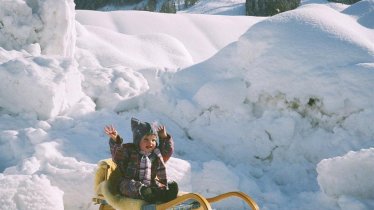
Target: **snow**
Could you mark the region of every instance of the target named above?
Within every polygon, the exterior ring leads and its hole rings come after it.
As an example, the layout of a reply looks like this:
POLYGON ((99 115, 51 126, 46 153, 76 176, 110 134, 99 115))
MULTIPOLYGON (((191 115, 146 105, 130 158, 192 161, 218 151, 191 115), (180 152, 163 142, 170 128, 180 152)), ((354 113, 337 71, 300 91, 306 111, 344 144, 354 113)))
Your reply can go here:
POLYGON ((3 174, 0 178, 0 183, 3 188, 1 191, 2 197, 1 201, 2 209, 17 209, 32 210, 37 209, 44 210, 53 209, 60 210, 64 209, 63 202, 63 192, 59 188, 55 186, 51 186, 49 179, 45 176, 33 175, 23 175, 3 176, 3 174))
MULTIPOLYGON (((244 1, 200 1, 195 7, 177 14, 164 14, 136 11, 74 11, 73 0, 0 0, 0 99, 0 209, 14 210, 55 209, 98 209, 92 203, 94 176, 98 161, 110 157, 107 138, 103 131, 104 125, 113 124, 127 142, 131 142, 130 118, 134 116, 142 120, 164 124, 175 140, 175 154, 167 164, 169 178, 178 181, 181 191, 192 191, 208 197, 230 191, 243 191, 252 197, 262 209, 352 209, 369 210, 374 208, 373 196, 374 112, 374 36, 372 20, 374 8, 374 0, 364 0, 350 6, 322 1, 312 2, 305 1, 299 8, 270 17, 258 17, 242 16, 244 1)), ((234 198, 214 205, 214 209, 246 209, 245 205, 234 198)))
POLYGON ((81 87, 81 74, 71 59, 65 59, 49 57, 45 55, 37 55, 38 50, 32 54, 25 52, 14 51, 10 53, 11 57, 7 58, 7 51, 1 48, 1 54, 5 56, 1 59, 2 63, 0 67, 0 76, 4 79, 0 92, 1 98, 0 100, 3 107, 12 112, 35 112, 39 118, 44 119, 56 116, 60 113, 70 108, 83 98, 84 94, 81 87), (26 99, 28 102, 24 103, 26 99), (43 92, 43 94, 38 93, 43 92))
MULTIPOLYGON (((173 62, 169 64, 164 62, 160 63, 159 59, 150 60, 150 58, 146 58, 147 62, 144 61, 146 55, 140 54, 137 56, 131 56, 128 62, 125 56, 118 59, 112 58, 116 63, 127 62, 123 64, 126 64, 137 58, 141 59, 140 68, 145 68, 149 67, 148 63, 151 63, 152 67, 159 66, 162 68, 175 68, 176 64, 181 65, 177 67, 183 67, 191 65, 191 62, 198 63, 210 57, 223 47, 234 41, 241 35, 251 26, 263 18, 259 17, 255 17, 250 19, 242 16, 207 16, 183 14, 178 15, 133 11, 115 11, 111 12, 87 11, 79 11, 76 16, 80 23, 84 25, 87 33, 94 32, 96 38, 108 42, 104 33, 119 33, 121 39, 135 39, 126 41, 123 45, 135 45, 129 41, 135 42, 139 39, 144 42, 146 37, 155 37, 157 34, 169 37, 169 41, 174 43, 164 43, 170 45, 170 48, 180 47, 182 52, 183 48, 187 51, 185 63, 179 63, 173 62), (96 21, 98 19, 103 21, 96 21), (221 24, 216 23, 221 22, 221 24), (99 31, 104 30, 104 32, 99 31)), ((78 35, 79 40, 77 45, 84 49, 88 48, 96 54, 96 50, 92 50, 91 38, 82 37, 78 35)), ((148 47, 136 49, 135 53, 141 50, 146 51, 157 49, 148 47)), ((171 60, 176 52, 171 53, 164 52, 171 60)), ((122 44, 119 40, 113 40, 114 45, 122 44)), ((126 55, 126 51, 122 47, 118 50, 126 55)), ((153 45, 157 45, 162 44, 155 41, 153 45)), ((132 66, 138 67, 134 63, 132 66)), ((114 54, 113 51, 110 55, 114 54)), ((100 51, 104 50, 100 48, 100 51)))
POLYGON ((357 152, 351 151, 341 157, 336 157, 322 160, 317 166, 318 176, 318 182, 324 192, 329 195, 336 197, 343 195, 349 195, 353 197, 373 199, 374 193, 374 182, 372 174, 374 169, 372 160, 374 155, 374 148, 369 149, 364 149, 357 152), (369 182, 362 182, 359 180, 366 180, 369 182))
POLYGON ((41 47, 43 54, 70 56, 74 56, 76 34, 75 36, 75 21, 71 21, 75 16, 75 5, 73 0, 59 1, 43 0, 45 1, 29 0, 25 1, 21 0, 12 1, 2 0, 2 8, 0 14, 2 18, 0 26, 2 30, 0 34, 0 43, 2 47, 7 50, 21 50, 31 44, 38 43, 41 47))
POLYGON ((188 8, 187 8, 177 12, 180 13, 185 13, 200 14, 221 15, 228 15, 232 16, 234 15, 243 16, 246 14, 245 9, 245 0, 218 0, 220 1, 214 0, 206 0, 204 1, 198 1, 192 6, 188 8))

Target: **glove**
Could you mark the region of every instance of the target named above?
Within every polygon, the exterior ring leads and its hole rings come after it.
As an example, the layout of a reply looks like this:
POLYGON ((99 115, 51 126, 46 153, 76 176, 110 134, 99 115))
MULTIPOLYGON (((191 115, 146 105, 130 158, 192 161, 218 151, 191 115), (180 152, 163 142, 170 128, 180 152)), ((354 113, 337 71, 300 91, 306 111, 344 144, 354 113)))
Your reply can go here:
POLYGON ((157 195, 157 191, 156 193, 155 188, 148 187, 144 185, 139 189, 141 190, 139 190, 141 198, 149 203, 155 203, 157 200, 158 196, 157 195))

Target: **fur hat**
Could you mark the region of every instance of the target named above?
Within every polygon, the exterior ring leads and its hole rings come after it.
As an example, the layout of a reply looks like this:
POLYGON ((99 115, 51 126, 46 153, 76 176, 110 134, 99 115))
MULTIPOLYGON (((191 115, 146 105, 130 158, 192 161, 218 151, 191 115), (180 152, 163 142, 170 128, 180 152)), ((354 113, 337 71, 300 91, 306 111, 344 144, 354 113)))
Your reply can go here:
POLYGON ((137 146, 139 146, 139 144, 144 135, 148 135, 155 134, 158 139, 158 137, 157 130, 151 124, 147 122, 142 122, 139 120, 135 118, 131 118, 131 127, 133 135, 133 143, 137 146))

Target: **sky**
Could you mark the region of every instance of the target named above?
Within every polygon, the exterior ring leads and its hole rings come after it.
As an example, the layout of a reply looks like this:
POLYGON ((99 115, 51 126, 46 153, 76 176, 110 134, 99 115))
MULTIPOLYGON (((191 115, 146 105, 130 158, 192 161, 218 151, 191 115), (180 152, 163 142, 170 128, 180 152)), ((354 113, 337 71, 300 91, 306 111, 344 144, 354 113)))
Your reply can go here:
MULTIPOLYGON (((99 161, 110 157, 108 139, 104 132, 104 125, 113 125, 127 142, 132 142, 130 123, 131 117, 164 125, 175 141, 175 152, 167 164, 168 178, 177 181, 182 191, 193 192, 209 197, 230 191, 241 191, 251 196, 263 210, 281 210, 285 209, 368 210, 374 209, 374 91, 374 0, 364 0, 352 5, 346 5, 321 1, 303 1, 299 8, 270 17, 242 16, 244 2, 231 0, 206 1, 176 14, 166 14, 138 11, 74 11, 74 0, 0 0, 0 117, 0 210, 93 210, 99 207, 91 203, 95 170, 99 161)), ((248 209, 244 203, 234 198, 213 205, 213 209, 248 209)))

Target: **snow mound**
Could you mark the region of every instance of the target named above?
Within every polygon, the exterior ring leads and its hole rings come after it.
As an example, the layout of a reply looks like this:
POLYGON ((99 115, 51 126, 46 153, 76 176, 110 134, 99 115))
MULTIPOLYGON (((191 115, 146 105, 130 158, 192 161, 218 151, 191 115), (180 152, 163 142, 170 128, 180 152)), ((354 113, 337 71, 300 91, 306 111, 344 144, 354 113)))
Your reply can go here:
MULTIPOLYGON (((372 170, 373 149, 351 152, 374 147, 373 54, 373 31, 370 19, 372 1, 365 0, 349 7, 311 4, 268 18, 211 16, 182 14, 168 15, 133 11, 104 13, 89 11, 77 11, 77 45, 74 53, 66 49, 74 50, 74 39, 55 33, 62 25, 73 37, 73 10, 64 14, 63 9, 70 8, 72 1, 30 0, 0 1, 2 24, 8 24, 6 29, 0 27, 1 33, 12 29, 15 37, 20 36, 20 43, 1 35, 1 47, 9 39, 9 46, 0 49, 0 119, 0 205, 6 209, 98 209, 91 202, 96 162, 103 158, 110 158, 110 153, 103 127, 112 123, 127 141, 131 141, 130 118, 134 116, 147 121, 156 120, 165 125, 175 140, 175 157, 168 162, 168 179, 177 181, 183 191, 190 191, 210 196, 233 190, 240 190, 253 196, 263 209, 374 209, 372 170), (5 21, 16 19, 19 12, 24 12, 31 24, 17 28, 5 21), (186 64, 203 62, 182 70, 186 64), (94 111, 94 100, 99 110, 94 111)), ((215 205, 219 208, 245 208, 238 202, 229 200, 215 205)), ((20 27, 27 18, 20 15, 20 27)), ((208 6, 219 1, 209 1, 208 6)))
MULTIPOLYGON (((373 32, 359 23, 349 15, 343 14, 327 6, 312 4, 271 17, 254 25, 235 43, 223 49, 209 60, 186 69, 177 73, 173 82, 182 95, 197 99, 199 104, 227 107, 225 99, 217 104, 217 100, 210 101, 210 97, 205 97, 205 103, 199 95, 206 95, 207 87, 206 83, 230 80, 236 78, 242 81, 242 88, 236 87, 234 93, 246 93, 245 97, 239 94, 242 101, 248 100, 254 102, 258 102, 264 94, 275 96, 281 94, 285 95, 286 100, 290 101, 296 99, 302 104, 306 104, 312 99, 317 99, 326 113, 337 113, 374 107, 374 91, 373 93, 374 83, 370 82, 374 79, 374 39, 373 32), (195 81, 192 85, 186 81, 195 81), (211 69, 209 73, 206 69, 211 69)), ((219 89, 215 88, 216 93, 225 92, 225 86, 221 85, 219 89)))
MULTIPOLYGON (((74 64, 71 59, 59 59, 42 55, 34 56, 24 51, 6 51, 0 47, 0 78, 2 78, 2 82, 0 86, 0 106, 13 113, 21 113, 25 112, 36 113, 40 119, 46 119, 57 115, 69 109, 79 102, 84 96, 81 86, 81 75, 77 68, 74 64)), ((33 55, 38 52, 33 51, 33 55)))
POLYGON ((147 80, 139 73, 130 68, 126 68, 120 65, 105 67, 96 67, 88 69, 83 71, 85 78, 82 84, 83 89, 85 93, 95 101, 97 109, 104 108, 114 109, 117 105, 121 102, 139 95, 147 91, 149 87, 147 80))
POLYGON ((225 164, 219 161, 212 160, 203 164, 203 170, 195 175, 194 180, 196 186, 198 186, 196 190, 200 192, 203 192, 209 196, 225 193, 229 189, 234 191, 238 189, 239 181, 238 176, 231 171, 225 164), (214 186, 209 185, 208 182, 221 183, 214 186))
POLYGON ((345 15, 323 5, 309 5, 278 15, 261 22, 250 29, 241 39, 238 44, 238 54, 245 58, 240 66, 246 70, 246 78, 250 85, 249 91, 251 98, 256 99, 263 91, 272 94, 279 92, 284 93, 290 98, 298 98, 306 103, 313 95, 322 100, 327 111, 334 112, 344 109, 345 101, 349 100, 356 109, 373 106, 374 102, 372 93, 373 83, 369 81, 374 78, 373 60, 374 56, 374 49, 372 31, 358 23, 351 16, 345 15), (363 92, 357 90, 368 90, 363 92), (340 22, 337 20, 345 20, 340 22))
MULTIPOLYGON (((345 154, 349 151, 372 147, 372 124, 369 119, 373 117, 374 98, 373 85, 374 75, 374 38, 372 30, 359 23, 355 17, 345 14, 323 5, 310 4, 266 19, 252 26, 238 41, 227 46, 208 60, 177 72, 170 82, 172 87, 169 93, 177 103, 173 117, 182 121, 191 139, 202 143, 214 151, 216 155, 229 163, 233 162, 250 163, 244 170, 248 170, 249 175, 258 178, 259 186, 269 192, 269 199, 264 198, 264 205, 271 209, 281 209, 289 207, 289 201, 281 200, 284 194, 293 194, 300 203, 306 200, 300 192, 318 191, 318 184, 316 179, 315 166, 323 159, 345 154), (279 195, 274 189, 280 189, 279 195), (279 196, 279 200, 271 196, 279 196), (287 207, 281 207, 283 202, 287 207)), ((304 208, 298 206, 293 209, 304 208)))
POLYGON ((197 1, 196 4, 188 8, 178 11, 178 13, 188 13, 218 15, 231 15, 229 16, 238 15, 245 16, 246 12, 245 3, 247 2, 244 0, 206 0, 202 1, 197 1))
POLYGON ((370 148, 355 152, 352 151, 343 156, 322 160, 317 166, 318 178, 318 183, 321 188, 327 195, 335 197, 346 196, 350 196, 363 199, 374 199, 374 161, 373 163, 374 155, 374 148, 370 148))
MULTIPOLYGON (((16 164, 24 158, 34 153, 34 148, 33 146, 48 140, 48 133, 44 129, 40 128, 35 128, 30 127, 22 129, 18 128, 18 130, 4 130, 0 132, 0 158, 2 161, 0 165, 0 169, 1 171, 5 168, 12 165, 16 164)), ((12 122, 8 122, 7 126, 12 127, 15 120, 12 122)))
MULTIPOLYGON (((107 37, 102 30, 107 30, 106 34, 113 34, 119 37, 118 33, 125 35, 117 41, 114 39, 109 42, 113 45, 118 45, 123 47, 116 47, 121 53, 131 57, 132 56, 128 51, 126 45, 131 46, 137 46, 139 41, 148 41, 143 39, 145 35, 148 37, 157 36, 152 40, 156 40, 159 34, 168 34, 170 43, 164 46, 169 46, 173 43, 178 44, 175 46, 181 46, 174 39, 178 40, 187 50, 192 57, 194 63, 201 62, 212 56, 223 47, 232 42, 237 40, 245 31, 255 23, 263 19, 262 17, 255 17, 249 18, 245 16, 217 16, 185 14, 178 15, 172 14, 165 14, 141 11, 121 11, 105 12, 77 10, 76 20, 86 28, 90 34, 95 34, 94 37, 82 34, 78 31, 77 43, 79 48, 90 49, 94 47, 96 41, 91 41, 99 39, 108 42, 107 37), (129 44, 125 41, 134 41, 135 43, 129 44), (96 31, 101 33, 96 35, 96 31), (86 39, 91 37, 95 39, 86 39), (100 19, 99 22, 94 20, 100 19)), ((145 49, 130 48, 135 52, 153 50, 149 46, 145 49)), ((147 65, 149 60, 143 60, 147 65)), ((134 57, 135 61, 140 57, 134 57)), ((117 64, 112 62, 110 65, 117 64)), ((159 43, 153 43, 152 46, 159 43)), ((106 50, 101 47, 100 50, 106 50)), ((101 41, 97 44, 102 44, 101 41)), ((169 54, 173 57, 175 55, 169 54)))
POLYGON ((362 0, 350 6, 343 11, 342 12, 346 14, 354 16, 357 20, 357 22, 364 26, 368 28, 374 29, 374 1, 372 0, 362 0))
POLYGON ((40 43, 41 49, 43 54, 60 55, 70 57, 74 56, 75 42, 75 13, 74 11, 75 5, 73 0, 59 1, 50 0, 38 1, 27 0, 7 1, 1 0, 0 15, 0 45, 7 50, 19 50, 23 49, 31 44, 40 43))
POLYGON ((68 113, 72 115, 78 115, 94 110, 94 105, 90 99, 86 97, 82 91, 81 84, 82 77, 73 58, 74 56, 76 38, 75 25, 75 5, 73 0, 59 1, 48 0, 38 1, 27 0, 7 1, 2 0, 0 11, 0 78, 4 79, 0 87, 0 107, 5 110, 14 113, 31 113, 36 114, 39 119, 45 119, 56 116, 63 113, 68 113))
POLYGON ((62 198, 64 193, 56 187, 51 185, 50 181, 43 175, 9 175, 5 176, 2 174, 0 174, 0 186, 2 186, 2 189, 0 189, 1 205, 1 209, 14 210, 33 210, 37 209, 42 210, 48 210, 52 209, 57 210, 63 210, 64 208, 62 198))
MULTIPOLYGON (((35 146, 35 153, 32 157, 24 159, 22 162, 15 166, 7 168, 4 172, 5 178, 9 179, 14 176, 27 177, 26 181, 32 177, 33 182, 37 181, 40 182, 42 181, 48 184, 43 184, 37 183, 38 187, 31 189, 33 186, 26 186, 25 191, 30 190, 36 193, 30 193, 31 198, 23 201, 27 205, 41 205, 37 207, 34 206, 29 208, 17 208, 21 209, 85 209, 92 205, 90 201, 93 194, 94 170, 96 165, 78 161, 74 158, 68 157, 64 157, 58 150, 59 145, 55 142, 45 142, 35 146), (47 198, 56 202, 43 203, 37 202, 34 198, 42 200, 43 196, 48 194, 47 198), (37 179, 39 175, 43 178, 37 179), (92 191, 87 191, 87 189, 92 189, 92 191), (53 187, 47 185, 53 185, 53 187), (51 192, 53 188, 54 192, 51 192)), ((3 186, 1 182, 0 186, 3 186)))
POLYGON ((129 35, 108 30, 100 27, 92 26, 81 27, 77 27, 78 34, 77 38, 78 42, 77 46, 82 49, 87 50, 92 52, 94 57, 98 59, 99 64, 106 67, 108 66, 121 64, 121 65, 134 67, 138 69, 141 68, 157 67, 164 68, 175 68, 187 66, 192 64, 192 57, 183 44, 178 40, 173 37, 166 34, 157 33, 138 35, 129 35), (111 40, 107 40, 107 37, 111 37, 111 40), (127 50, 132 48, 131 52, 127 50))

